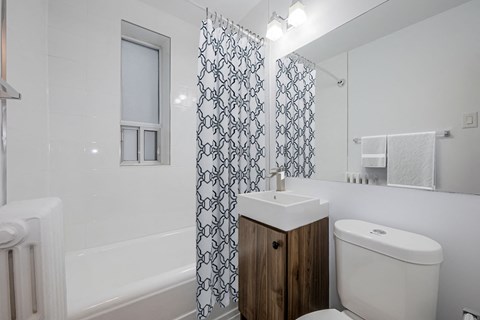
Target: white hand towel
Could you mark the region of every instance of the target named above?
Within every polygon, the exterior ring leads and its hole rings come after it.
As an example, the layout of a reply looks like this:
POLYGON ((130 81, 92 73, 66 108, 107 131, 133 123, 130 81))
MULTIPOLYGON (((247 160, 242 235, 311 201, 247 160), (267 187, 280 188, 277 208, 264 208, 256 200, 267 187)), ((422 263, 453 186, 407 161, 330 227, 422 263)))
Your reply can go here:
POLYGON ((388 137, 387 184, 393 186, 434 190, 435 188, 435 152, 436 132, 425 132, 423 133, 418 133, 390 135, 388 137))
POLYGON ((376 168, 386 168, 386 143, 387 139, 386 135, 380 135, 378 136, 367 136, 361 138, 361 162, 363 167, 376 168))

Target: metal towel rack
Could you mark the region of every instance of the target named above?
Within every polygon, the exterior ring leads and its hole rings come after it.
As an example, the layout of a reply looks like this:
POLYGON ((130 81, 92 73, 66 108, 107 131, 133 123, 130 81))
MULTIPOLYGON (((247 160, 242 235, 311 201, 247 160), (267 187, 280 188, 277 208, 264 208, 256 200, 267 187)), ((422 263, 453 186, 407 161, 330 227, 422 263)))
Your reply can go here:
MULTIPOLYGON (((446 137, 450 137, 451 135, 451 131, 447 129, 447 130, 436 131, 436 136, 442 138, 446 137)), ((356 137, 352 139, 355 144, 361 144, 361 138, 357 137, 356 137)))

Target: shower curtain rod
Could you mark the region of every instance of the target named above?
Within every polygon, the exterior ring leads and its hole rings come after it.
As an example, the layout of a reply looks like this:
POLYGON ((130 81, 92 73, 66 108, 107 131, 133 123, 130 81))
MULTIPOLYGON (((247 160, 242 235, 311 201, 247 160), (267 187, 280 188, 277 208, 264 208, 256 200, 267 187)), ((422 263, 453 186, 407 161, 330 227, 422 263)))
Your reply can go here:
POLYGON ((208 7, 204 7, 200 5, 192 0, 184 0, 203 11, 205 11, 206 16, 206 20, 207 19, 211 18, 215 25, 219 21, 221 26, 224 23, 226 23, 226 27, 231 29, 235 29, 239 32, 247 36, 253 40, 259 43, 263 43, 264 39, 257 34, 249 30, 238 24, 234 23, 234 21, 227 18, 223 17, 223 15, 219 14, 215 11, 210 11, 208 7))
POLYGON ((319 70, 328 75, 336 81, 338 87, 343 87, 345 83, 345 79, 341 79, 339 78, 329 71, 319 66, 315 63, 304 57, 296 52, 293 52, 288 55, 292 56, 301 61, 308 64, 312 65, 313 68, 319 70))
POLYGON ((304 63, 305 64, 309 64, 313 67, 311 68, 316 68, 316 64, 303 56, 296 52, 293 52, 288 55, 289 56, 293 59, 296 59, 304 63))

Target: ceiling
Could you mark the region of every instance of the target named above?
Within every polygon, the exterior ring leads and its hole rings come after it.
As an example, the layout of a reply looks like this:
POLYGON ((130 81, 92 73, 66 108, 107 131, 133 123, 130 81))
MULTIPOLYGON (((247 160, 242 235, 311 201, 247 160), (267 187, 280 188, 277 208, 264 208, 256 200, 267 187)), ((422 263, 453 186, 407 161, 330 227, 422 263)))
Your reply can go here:
MULTIPOLYGON (((468 1, 480 1, 480 0, 387 0, 387 2, 339 27, 296 51, 314 62, 319 62, 384 36, 468 1)), ((205 16, 205 11, 199 7, 206 7, 238 23, 245 23, 248 28, 260 34, 264 34, 266 23, 259 24, 259 19, 268 21, 269 12, 276 11, 280 14, 287 14, 288 5, 292 0, 140 0, 160 10, 171 14, 188 23, 197 26, 205 16), (254 29, 260 25, 263 27, 258 30, 254 29)), ((313 2, 334 1, 336 0, 303 0, 307 8, 313 2)))
POLYGON ((201 9, 192 4, 192 2, 197 4, 202 7, 207 7, 213 11, 216 11, 224 16, 236 22, 240 21, 262 0, 140 0, 163 11, 171 14, 185 21, 185 22, 197 25, 199 21, 205 17, 205 12, 201 9))

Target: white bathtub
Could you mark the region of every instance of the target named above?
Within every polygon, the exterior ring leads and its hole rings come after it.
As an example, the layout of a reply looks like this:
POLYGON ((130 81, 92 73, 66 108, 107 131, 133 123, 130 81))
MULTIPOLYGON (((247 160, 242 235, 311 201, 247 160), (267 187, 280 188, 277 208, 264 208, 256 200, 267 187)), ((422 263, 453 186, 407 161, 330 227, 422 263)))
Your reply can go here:
POLYGON ((195 227, 185 229, 95 248, 69 253, 66 257, 68 320, 74 320, 154 320, 195 319, 195 227))

